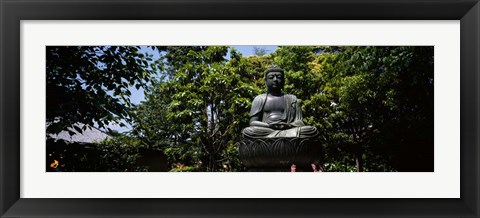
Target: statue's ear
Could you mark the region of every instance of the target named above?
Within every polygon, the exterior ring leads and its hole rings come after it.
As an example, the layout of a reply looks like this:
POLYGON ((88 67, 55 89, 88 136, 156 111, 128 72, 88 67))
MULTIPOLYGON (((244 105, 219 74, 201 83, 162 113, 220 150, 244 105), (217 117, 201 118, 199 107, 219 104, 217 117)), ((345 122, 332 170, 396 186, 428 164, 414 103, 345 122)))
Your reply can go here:
POLYGON ((291 105, 294 109, 296 107, 297 103, 299 103, 297 99, 293 101, 292 101, 291 105))

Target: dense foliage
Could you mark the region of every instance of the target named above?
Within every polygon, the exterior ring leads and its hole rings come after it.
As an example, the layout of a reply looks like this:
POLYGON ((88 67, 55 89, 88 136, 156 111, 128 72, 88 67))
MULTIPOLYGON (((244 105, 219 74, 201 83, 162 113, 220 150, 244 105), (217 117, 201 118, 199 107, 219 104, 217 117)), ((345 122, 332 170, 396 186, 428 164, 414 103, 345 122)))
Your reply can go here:
POLYGON ((126 46, 46 46, 46 89, 47 111, 46 117, 47 127, 47 136, 68 130, 71 135, 75 134, 74 130, 81 133, 88 127, 96 126, 104 128, 123 119, 129 119, 128 109, 131 105, 130 98, 131 94, 130 87, 138 88, 147 85, 155 71, 155 65, 150 55, 146 55, 140 52, 140 47, 126 46), (74 124, 84 124, 83 129, 74 124))
POLYGON ((47 147, 46 170, 48 171, 67 172, 117 172, 146 171, 151 170, 148 165, 142 162, 141 152, 140 147, 136 141, 123 136, 118 136, 114 139, 108 139, 99 143, 86 143, 70 142, 62 140, 47 139, 47 147))
MULTIPOLYGON (((95 77, 81 77, 80 81, 87 80, 90 88, 75 85, 75 99, 94 99, 93 105, 81 110, 62 106, 47 116, 47 121, 60 120, 59 124, 81 122, 108 122, 110 115, 119 118, 131 117, 132 131, 114 138, 117 144, 129 145, 133 139, 135 146, 160 151, 167 156, 169 167, 172 171, 245 171, 239 160, 235 144, 240 138, 241 130, 248 125, 248 114, 253 98, 257 95, 265 92, 264 71, 269 65, 276 64, 285 69, 286 85, 283 91, 296 95, 301 101, 305 124, 318 127, 324 150, 322 168, 326 171, 433 171, 433 47, 377 46, 281 46, 271 53, 256 49, 256 55, 244 57, 230 46, 172 46, 155 48, 159 61, 149 60, 145 61, 130 47, 115 48, 130 53, 112 52, 114 60, 111 68, 103 68, 89 56, 81 55, 91 49, 77 48, 73 54, 62 53, 62 57, 71 57, 61 61, 70 62, 75 59, 79 63, 74 70, 66 63, 54 69, 68 69, 72 72, 96 72, 95 77), (150 82, 146 90, 145 101, 137 105, 129 104, 125 87, 137 84, 146 84, 145 80, 150 82), (129 70, 122 71, 119 82, 104 74, 120 66, 129 70), (126 104, 113 100, 116 95, 124 96, 126 104), (120 60, 127 57, 132 60, 123 66, 120 60), (107 88, 98 95, 100 86, 107 88), (60 115, 60 109, 69 112, 60 115), (113 89, 113 94, 104 94, 113 89), (159 76, 151 81, 152 76, 159 76)), ((56 77, 47 77, 60 92, 70 93, 72 80, 77 81, 80 74, 73 74, 61 81, 55 81, 56 77)), ((52 54, 60 53, 63 48, 50 48, 52 54)), ((101 62, 112 62, 104 57, 101 62)), ((49 101, 49 106, 57 102, 49 101)))

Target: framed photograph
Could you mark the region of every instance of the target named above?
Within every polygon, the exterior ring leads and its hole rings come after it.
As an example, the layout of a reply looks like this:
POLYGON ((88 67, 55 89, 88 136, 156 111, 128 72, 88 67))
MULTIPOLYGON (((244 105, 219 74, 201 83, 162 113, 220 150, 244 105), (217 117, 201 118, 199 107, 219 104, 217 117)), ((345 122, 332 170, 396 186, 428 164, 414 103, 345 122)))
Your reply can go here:
MULTIPOLYGON (((480 32, 480 5, 477 1, 392 1, 388 2, 354 1, 174 1, 49 1, 1 1, 0 151, 0 216, 7 217, 169 216, 178 217, 242 216, 251 217, 273 216, 304 217, 410 216, 479 217, 478 89, 480 32), (160 92, 150 91, 148 99, 164 99, 161 104, 176 107, 171 114, 154 114, 153 122, 157 127, 195 123, 197 127, 179 129, 170 133, 193 132, 202 123, 181 116, 200 103, 183 95, 190 93, 216 93, 227 83, 230 90, 245 90, 245 95, 228 95, 245 108, 215 107, 226 103, 228 91, 224 92, 223 100, 205 106, 205 119, 212 119, 204 127, 213 133, 197 141, 206 143, 186 151, 191 156, 178 155, 180 146, 159 155, 181 160, 144 171, 137 159, 129 159, 128 149, 121 149, 111 157, 99 150, 94 159, 63 154, 63 140, 59 130, 66 107, 80 108, 88 114, 91 107, 98 114, 92 125, 102 126, 115 119, 100 110, 124 112, 108 98, 133 90, 121 88, 137 85, 135 79, 127 76, 121 79, 97 77, 92 79, 108 87, 114 79, 110 94, 91 88, 95 101, 75 95, 65 96, 49 82, 55 80, 88 91, 91 77, 69 76, 55 68, 74 69, 75 62, 99 60, 92 66, 101 73, 104 69, 122 74, 126 66, 154 66, 144 57, 159 57, 161 72, 196 72, 207 67, 209 73, 195 86, 188 86, 199 75, 176 73, 161 78, 160 92), (324 146, 321 152, 330 159, 314 159, 295 152, 293 161, 272 159, 280 168, 248 155, 261 151, 253 147, 270 143, 285 148, 284 143, 305 143, 281 139, 294 137, 305 139, 319 134, 327 141, 357 142, 366 134, 370 147, 362 152, 345 151, 348 147, 324 146), (237 144, 240 154, 236 163, 221 155, 199 156, 191 155, 222 147, 215 140, 224 138, 230 128, 237 129, 247 141, 237 144), (242 116, 228 118, 236 125, 211 127, 225 109, 242 116), (293 60, 297 51, 309 51, 311 59, 302 69, 293 60), (252 66, 258 67, 244 78, 256 78, 253 85, 240 86, 244 80, 236 78, 252 66), (115 65, 102 66, 114 52, 124 54, 115 65), (351 153, 349 165, 331 156, 351 153), (283 113, 297 113, 293 118, 274 118, 277 109, 283 113), (66 104, 61 100, 72 96, 80 99, 74 106, 66 104), (197 57, 202 60, 212 60, 219 56, 219 62, 189 62, 188 58, 197 57), (324 88, 316 95, 305 94, 311 85, 317 91, 319 84, 324 88), (278 96, 288 103, 286 108, 274 103, 278 96), (329 117, 330 123, 321 123, 316 114, 329 117), (297 96, 302 102, 303 117, 297 110, 297 96), (358 117, 370 117, 357 129, 358 117), (326 75, 330 66, 338 74, 326 75), (162 117, 170 122, 158 123, 156 117, 162 117), (135 164, 110 164, 118 160, 135 164), (344 125, 325 126, 344 120, 344 125), (384 146, 396 151, 382 153, 384 146), (354 125, 353 129, 333 130, 354 125), (215 83, 213 91, 209 89, 208 83, 215 83), (254 108, 262 110, 264 120, 254 108), (370 65, 375 65, 376 73, 371 72, 370 65), (376 161, 362 163, 374 156, 376 161), (254 125, 268 123, 268 128, 254 125), (255 54, 249 60, 247 51, 255 54), (163 93, 161 98, 151 93, 163 93), (394 157, 382 159, 382 154, 394 157), (371 147, 382 145, 377 151, 371 147), (371 99, 380 99, 373 105, 371 99)), ((64 134, 70 137, 88 128, 77 125, 64 134)), ((69 115, 76 122, 90 124, 78 114, 69 115)), ((182 141, 191 147, 196 136, 191 134, 182 141)), ((74 144, 83 148, 92 146, 78 140, 74 144)), ((154 68, 138 68, 137 75, 143 79, 141 71, 154 68)), ((117 149, 114 142, 101 148, 117 149)), ((291 150, 278 151, 284 155, 291 150)))

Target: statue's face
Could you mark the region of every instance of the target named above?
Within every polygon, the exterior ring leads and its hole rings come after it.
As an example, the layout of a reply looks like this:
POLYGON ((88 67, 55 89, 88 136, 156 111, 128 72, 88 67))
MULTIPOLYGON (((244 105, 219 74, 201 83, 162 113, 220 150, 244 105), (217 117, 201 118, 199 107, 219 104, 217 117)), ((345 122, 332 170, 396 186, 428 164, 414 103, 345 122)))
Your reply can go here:
POLYGON ((282 72, 269 72, 266 76, 266 85, 269 92, 279 92, 282 90, 284 83, 284 76, 282 72))

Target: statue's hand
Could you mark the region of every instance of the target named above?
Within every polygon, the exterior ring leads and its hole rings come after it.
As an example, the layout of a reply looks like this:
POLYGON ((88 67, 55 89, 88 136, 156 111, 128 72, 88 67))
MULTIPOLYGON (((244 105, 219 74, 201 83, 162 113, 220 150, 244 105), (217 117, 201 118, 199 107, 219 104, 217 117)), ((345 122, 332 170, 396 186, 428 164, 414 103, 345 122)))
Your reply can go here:
POLYGON ((250 124, 250 126, 266 127, 270 127, 270 125, 266 123, 258 121, 252 121, 250 124))
POLYGON ((270 124, 270 128, 275 129, 281 130, 288 129, 292 127, 290 124, 282 122, 278 122, 280 123, 274 123, 270 124))

